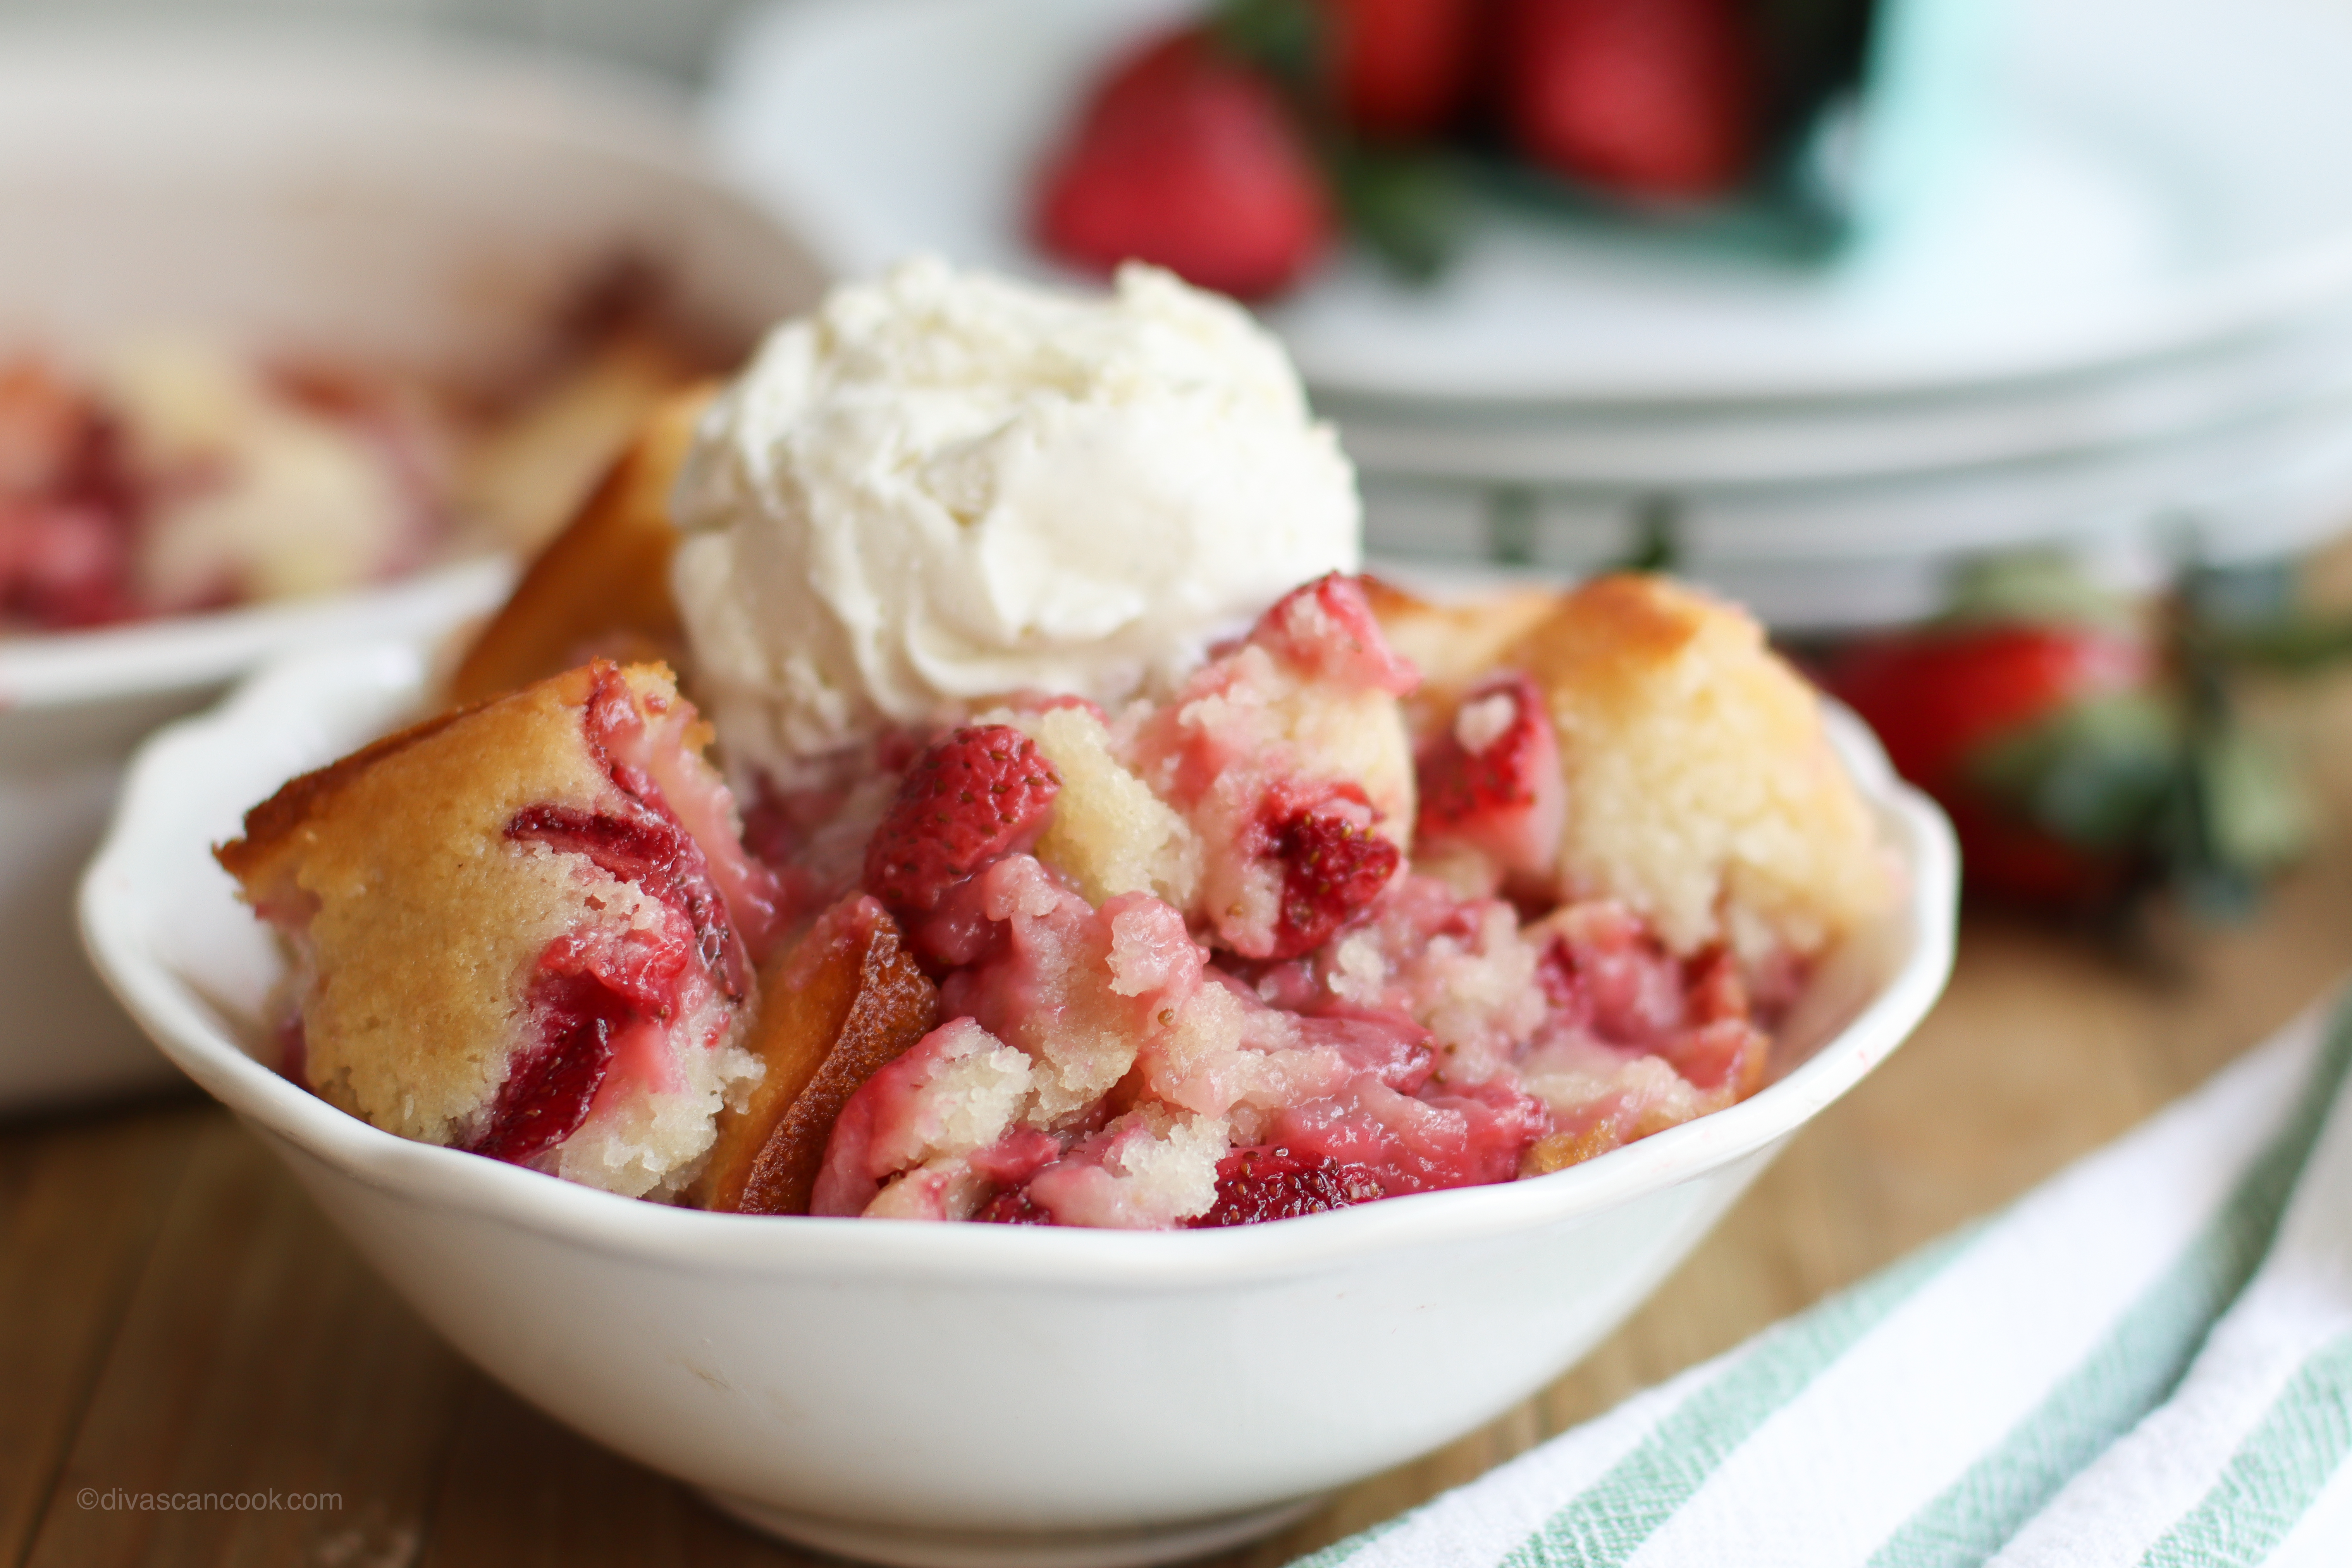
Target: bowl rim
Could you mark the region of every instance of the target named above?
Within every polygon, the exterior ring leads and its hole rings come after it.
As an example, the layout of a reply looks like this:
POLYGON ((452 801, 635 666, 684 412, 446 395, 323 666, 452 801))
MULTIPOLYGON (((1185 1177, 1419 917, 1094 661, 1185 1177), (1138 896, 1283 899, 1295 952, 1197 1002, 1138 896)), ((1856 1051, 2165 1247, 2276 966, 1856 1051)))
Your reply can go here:
POLYGON ((1271 1225, 1168 1233, 950 1225, 881 1225, 849 1219, 716 1214, 650 1204, 383 1131, 332 1107, 247 1055, 144 940, 139 871, 151 847, 173 842, 171 805, 194 769, 337 698, 350 702, 362 686, 384 700, 419 690, 427 659, 415 645, 377 643, 320 649, 277 661, 243 683, 223 705, 161 729, 135 754, 106 838, 82 879, 77 910, 85 944, 100 976, 167 1057, 246 1122, 348 1179, 399 1198, 530 1233, 541 1239, 676 1272, 739 1277, 810 1276, 1069 1288, 1123 1293, 1214 1288, 1347 1267, 1382 1255, 1538 1232, 1698 1177, 1776 1144, 1850 1089, 1905 1040, 1940 994, 1952 966, 1957 926, 1958 851, 1941 810, 1894 774, 1874 737, 1853 716, 1831 706, 1832 734, 1864 796, 1881 814, 1905 857, 1908 885, 1897 913, 1911 927, 1911 950, 1884 985, 1804 1062, 1748 1100, 1545 1177, 1398 1197, 1271 1225))
POLYGON ((493 552, 434 565, 375 584, 335 593, 160 617, 88 630, 0 637, 0 713, 9 709, 58 709, 121 698, 194 691, 248 672, 273 656, 329 640, 400 636, 496 609, 510 590, 519 567, 509 553, 493 552))

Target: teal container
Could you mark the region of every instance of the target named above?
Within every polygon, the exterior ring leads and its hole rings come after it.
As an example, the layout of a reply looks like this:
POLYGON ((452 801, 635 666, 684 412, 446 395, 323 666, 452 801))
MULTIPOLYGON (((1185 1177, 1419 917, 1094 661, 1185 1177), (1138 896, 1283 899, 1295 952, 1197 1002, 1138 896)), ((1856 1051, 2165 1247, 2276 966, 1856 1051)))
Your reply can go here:
POLYGON ((1748 179, 1725 195, 1704 202, 1664 204, 1632 200, 1531 164, 1497 141, 1488 153, 1470 159, 1471 179, 1491 196, 1512 208, 1549 211, 1579 226, 1709 249, 1763 253, 1800 262, 1829 258, 1901 224, 1959 179, 1988 115, 2002 0, 1744 0, 1741 12, 1757 57, 1759 89, 1756 158, 1748 179))

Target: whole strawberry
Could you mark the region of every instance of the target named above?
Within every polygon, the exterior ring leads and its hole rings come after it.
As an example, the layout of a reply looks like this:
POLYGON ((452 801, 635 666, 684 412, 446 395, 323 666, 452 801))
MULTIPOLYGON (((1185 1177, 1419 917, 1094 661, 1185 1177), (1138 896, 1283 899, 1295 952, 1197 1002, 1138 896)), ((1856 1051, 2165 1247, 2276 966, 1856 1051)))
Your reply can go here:
POLYGON ((1080 267, 1105 272, 1131 258, 1166 267, 1194 285, 1248 299, 1267 297, 1297 281, 1331 247, 1336 229, 1332 195, 1276 82, 1262 69, 1220 49, 1203 29, 1186 29, 1155 41, 1120 63, 1096 91, 1069 141, 1048 166, 1034 222, 1038 239, 1052 254, 1080 267))
POLYGON ((866 846, 864 887, 897 914, 913 919, 935 911, 948 890, 1004 856, 1026 849, 1043 834, 1061 784, 1055 772, 1027 735, 1006 724, 960 727, 927 748, 908 769, 896 799, 866 846))
POLYGON ((1757 68, 1737 0, 1503 0, 1496 55, 1504 128, 1520 153, 1553 172, 1635 200, 1676 203, 1705 199, 1728 191, 1748 174, 1756 152, 1757 68))
POLYGON ((1318 0, 1322 36, 1321 69, 1345 122, 1355 132, 1376 140, 1397 142, 1423 138, 1441 132, 1464 107, 1476 68, 1484 0, 1318 0))
POLYGON ((2309 826, 2299 788, 2272 750, 2235 719, 2224 673, 2189 607, 2175 605, 2168 619, 2140 613, 2092 586, 2062 561, 2031 555, 1988 562, 1963 580, 1952 614, 1920 626, 1864 638, 1843 648, 1824 668, 1825 684, 1875 728, 1896 770, 1935 796, 1953 818, 1969 888, 2031 902, 2078 909, 2117 905, 2123 895, 2161 881, 2210 909, 2242 907, 2261 880, 2300 853, 2309 826))
POLYGON ((2038 902, 2092 903, 2117 891, 2132 868, 2138 833, 2159 795, 2171 749, 2154 649, 2135 631, 2090 622, 2029 622, 1962 618, 1864 640, 1843 650, 1827 670, 1827 686, 1874 727, 1897 771, 1937 798, 1952 818, 1971 887, 2038 902), (2074 834, 2055 831, 2000 786, 2035 742, 2054 754, 2075 749, 2085 821, 2074 834), (2111 830, 2087 819, 2101 813, 2113 819, 2111 830))

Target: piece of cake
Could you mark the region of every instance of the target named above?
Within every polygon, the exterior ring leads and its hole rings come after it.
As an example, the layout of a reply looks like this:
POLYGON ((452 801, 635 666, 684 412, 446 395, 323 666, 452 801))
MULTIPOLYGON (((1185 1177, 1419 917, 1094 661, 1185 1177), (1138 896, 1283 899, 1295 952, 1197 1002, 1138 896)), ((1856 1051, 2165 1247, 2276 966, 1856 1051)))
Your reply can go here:
POLYGON ((495 700, 430 720, 289 784, 247 816, 245 835, 215 851, 257 911, 286 935, 297 956, 288 1071, 331 1103, 401 1136, 472 1151, 628 1195, 674 1196, 696 1175, 710 1148, 720 1106, 745 1098, 762 1069, 739 1038, 759 956, 780 923, 772 879, 742 854, 730 795, 700 754, 708 734, 663 668, 598 661, 495 700))

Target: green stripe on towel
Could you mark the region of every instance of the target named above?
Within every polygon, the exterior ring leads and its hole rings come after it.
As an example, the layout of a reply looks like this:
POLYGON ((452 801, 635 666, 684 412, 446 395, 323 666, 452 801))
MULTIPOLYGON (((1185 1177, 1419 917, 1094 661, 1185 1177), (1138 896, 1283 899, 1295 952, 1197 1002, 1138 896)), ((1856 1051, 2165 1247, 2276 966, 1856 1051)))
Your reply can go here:
POLYGON ((1709 1384, 1693 1392, 1612 1468, 1503 1559, 1502 1568, 1597 1568, 1622 1563, 1683 1505, 1760 1425, 1802 1393, 1815 1377, 1976 1240, 1984 1227, 1974 1224, 1820 1304, 1773 1331, 1709 1384))
POLYGON ((2310 1156, 2352 1058, 2352 1010, 2339 1015, 2290 1118, 2252 1163, 2220 1211, 2172 1267, 2128 1308, 2101 1343, 2019 1425, 1941 1495, 1912 1516, 1871 1558, 1872 1568, 1963 1568, 1989 1558, 2084 1468, 2170 1395, 2214 1322, 2238 1296, 2267 1252, 2291 1194, 2310 1156))
POLYGON ((2227 1568, 2260 1563, 2291 1532, 2352 1448, 2352 1334, 2340 1335, 2309 1357, 2232 1458, 2217 1484, 2143 1559, 2143 1568, 2227 1568))

